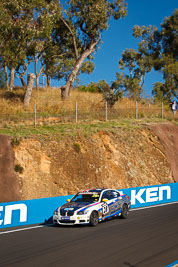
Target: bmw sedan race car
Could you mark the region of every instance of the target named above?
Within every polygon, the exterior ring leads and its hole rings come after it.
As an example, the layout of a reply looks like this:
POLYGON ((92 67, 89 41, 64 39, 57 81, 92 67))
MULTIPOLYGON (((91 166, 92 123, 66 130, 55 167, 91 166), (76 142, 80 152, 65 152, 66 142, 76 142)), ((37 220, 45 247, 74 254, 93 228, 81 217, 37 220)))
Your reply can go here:
POLYGON ((76 194, 74 197, 65 204, 56 209, 53 215, 53 223, 56 224, 65 225, 88 224, 92 226, 96 226, 99 222, 110 218, 115 217, 127 218, 131 203, 128 195, 121 195, 117 190, 109 189, 92 189, 88 190, 85 190, 76 194))

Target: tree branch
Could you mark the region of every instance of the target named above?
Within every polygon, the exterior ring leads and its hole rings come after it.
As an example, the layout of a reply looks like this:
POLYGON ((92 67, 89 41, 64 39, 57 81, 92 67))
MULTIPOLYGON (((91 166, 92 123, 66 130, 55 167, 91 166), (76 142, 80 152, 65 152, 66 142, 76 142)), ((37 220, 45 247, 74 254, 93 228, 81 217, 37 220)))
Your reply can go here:
POLYGON ((63 22, 68 29, 72 36, 73 40, 73 41, 75 52, 76 59, 78 59, 78 51, 77 47, 76 40, 74 33, 73 33, 71 28, 67 22, 61 17, 62 22, 63 22))
POLYGON ((144 84, 145 79, 145 75, 146 74, 142 75, 141 84, 140 88, 141 86, 141 90, 144 84))

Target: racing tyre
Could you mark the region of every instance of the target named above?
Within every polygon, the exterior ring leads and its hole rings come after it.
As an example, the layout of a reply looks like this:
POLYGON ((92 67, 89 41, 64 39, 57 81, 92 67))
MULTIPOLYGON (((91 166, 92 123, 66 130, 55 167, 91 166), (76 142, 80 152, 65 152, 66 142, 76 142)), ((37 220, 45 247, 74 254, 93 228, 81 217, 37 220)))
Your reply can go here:
POLYGON ((99 216, 97 212, 96 211, 92 211, 91 215, 90 216, 90 225, 92 226, 96 226, 99 222, 99 216))
POLYGON ((122 211, 121 212, 121 216, 120 217, 124 219, 126 219, 128 215, 129 210, 127 204, 123 204, 122 211))

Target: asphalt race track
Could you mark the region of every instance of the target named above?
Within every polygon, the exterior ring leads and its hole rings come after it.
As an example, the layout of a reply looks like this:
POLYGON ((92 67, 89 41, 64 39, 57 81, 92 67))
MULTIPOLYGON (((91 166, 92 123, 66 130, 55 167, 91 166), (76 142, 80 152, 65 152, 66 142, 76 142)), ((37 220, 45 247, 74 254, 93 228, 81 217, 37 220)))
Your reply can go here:
POLYGON ((116 219, 101 223, 95 227, 83 226, 72 227, 68 226, 66 227, 46 226, 38 228, 2 234, 11 229, 1 229, 0 234, 0 266, 37 267, 46 266, 75 267, 101 267, 116 267, 125 266, 136 267, 149 266, 162 267, 178 260, 178 204, 163 206, 140 210, 130 212, 128 219, 116 219))

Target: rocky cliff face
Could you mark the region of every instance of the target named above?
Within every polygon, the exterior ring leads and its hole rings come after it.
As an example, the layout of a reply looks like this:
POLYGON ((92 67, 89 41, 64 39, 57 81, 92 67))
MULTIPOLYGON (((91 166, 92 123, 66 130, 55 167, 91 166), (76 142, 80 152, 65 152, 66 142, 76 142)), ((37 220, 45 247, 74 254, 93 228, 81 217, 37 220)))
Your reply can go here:
POLYGON ((16 174, 14 170, 14 155, 12 147, 10 138, 7 136, 0 135, 0 202, 7 202, 11 201, 18 200, 20 199, 19 186, 16 174))
POLYGON ((168 156, 169 147, 178 145, 177 139, 178 127, 170 124, 162 127, 167 127, 166 147, 160 138, 161 133, 156 132, 154 124, 151 128, 147 126, 140 129, 131 130, 127 129, 118 129, 113 132, 107 132, 101 131, 88 138, 80 136, 75 139, 69 137, 60 141, 41 141, 29 138, 21 140, 20 144, 14 148, 15 165, 23 167, 23 172, 16 175, 20 189, 19 192, 21 199, 30 199, 77 193, 78 190, 95 187, 125 188, 174 182, 177 179, 176 164, 174 170, 170 169, 175 159, 176 153, 173 158, 168 156), (172 132, 170 136, 170 128, 172 132))

